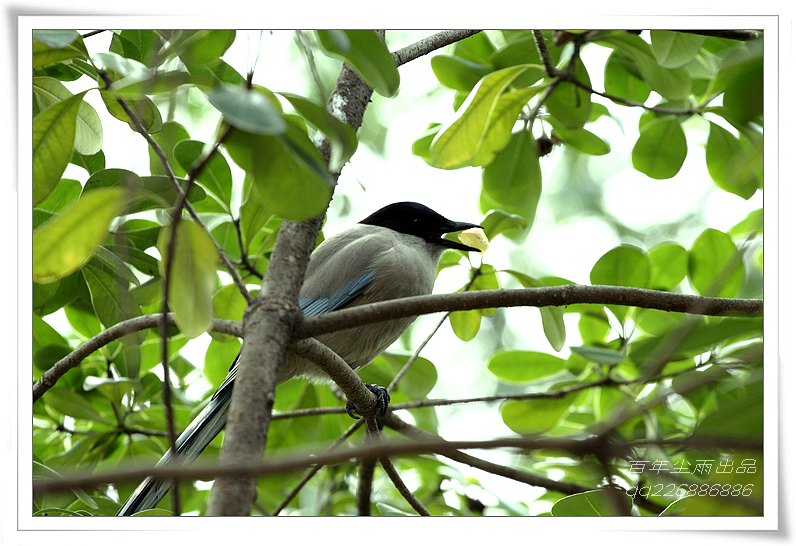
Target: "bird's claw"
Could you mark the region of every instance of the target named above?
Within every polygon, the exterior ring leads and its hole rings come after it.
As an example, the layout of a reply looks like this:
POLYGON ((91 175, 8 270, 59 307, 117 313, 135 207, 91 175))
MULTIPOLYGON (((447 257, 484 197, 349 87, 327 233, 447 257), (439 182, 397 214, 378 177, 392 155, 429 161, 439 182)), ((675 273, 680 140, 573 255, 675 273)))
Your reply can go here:
MULTIPOLYGON (((384 417, 389 409, 390 399, 390 395, 386 388, 375 384, 365 384, 366 387, 375 395, 377 400, 376 417, 384 417)), ((358 419, 362 417, 354 404, 349 401, 346 404, 346 410, 349 416, 354 419, 358 419)))

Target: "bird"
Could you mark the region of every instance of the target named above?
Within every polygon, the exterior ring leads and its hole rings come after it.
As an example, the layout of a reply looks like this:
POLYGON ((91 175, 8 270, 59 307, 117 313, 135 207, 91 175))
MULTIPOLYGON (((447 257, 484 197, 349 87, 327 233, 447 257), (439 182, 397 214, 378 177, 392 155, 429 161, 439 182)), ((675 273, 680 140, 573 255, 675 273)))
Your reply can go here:
MULTIPOLYGON (((350 228, 323 241, 311 254, 298 302, 305 318, 345 308, 394 299, 431 294, 435 282, 439 260, 446 249, 470 252, 480 250, 442 236, 482 226, 475 224, 450 220, 425 205, 409 201, 390 204, 381 208, 350 228)), ((333 350, 355 370, 367 365, 397 340, 416 317, 406 317, 319 335, 317 339, 333 350)), ((225 426, 233 388, 238 369, 239 354, 232 362, 229 372, 208 403, 179 436, 175 444, 181 462, 188 464, 196 459, 225 426)), ((116 515, 127 516, 156 507, 172 486, 172 481, 147 477, 120 507, 116 515)), ((305 376, 314 381, 330 381, 323 372, 311 362, 289 352, 277 372, 277 385, 295 376, 305 376)), ((386 389, 368 384, 382 406, 378 409, 383 413, 389 400, 386 389)), ((173 458, 170 449, 155 466, 167 465, 173 458)), ((349 414, 356 415, 349 404, 349 414)))

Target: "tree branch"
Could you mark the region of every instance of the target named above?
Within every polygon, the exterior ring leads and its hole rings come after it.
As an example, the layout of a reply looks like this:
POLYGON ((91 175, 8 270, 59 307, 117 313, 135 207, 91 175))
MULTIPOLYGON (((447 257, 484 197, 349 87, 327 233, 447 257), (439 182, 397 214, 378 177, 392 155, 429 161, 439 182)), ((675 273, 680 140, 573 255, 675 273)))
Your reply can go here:
MULTIPOLYGON (((43 374, 33 385, 33 403, 37 400, 48 390, 65 374, 93 352, 126 335, 149 328, 154 328, 160 325, 162 318, 161 314, 151 314, 126 320, 108 328, 87 341, 58 361, 43 374)), ((218 319, 213 319, 211 330, 240 337, 241 331, 239 323, 233 321, 218 319)), ((173 312, 167 316, 168 326, 173 326, 175 322, 173 312)))
MULTIPOLYGON (((413 297, 351 308, 304 320, 296 331, 296 338, 311 337, 341 329, 402 317, 447 311, 518 306, 556 306, 585 303, 589 304, 624 305, 669 311, 719 316, 762 316, 764 301, 748 299, 710 298, 643 289, 623 287, 567 285, 547 288, 506 289, 413 297)), ((94 351, 128 334, 159 325, 159 315, 147 315, 125 321, 113 326, 91 339, 57 362, 33 386, 33 401, 37 400, 67 372, 94 351)), ((211 330, 241 337, 242 331, 238 323, 215 319, 211 330)), ((173 315, 169 315, 169 326, 174 324, 173 315)))
POLYGON ((395 51, 392 54, 397 66, 399 66, 444 47, 467 38, 482 31, 480 30, 446 30, 430 36, 415 43, 395 51))
POLYGON ((540 288, 502 289, 411 297, 348 308, 305 319, 297 329, 297 337, 311 337, 337 330, 382 321, 446 311, 454 311, 500 307, 531 306, 535 307, 572 305, 578 303, 628 306, 713 316, 762 316, 763 300, 720 298, 713 298, 637 288, 591 285, 568 285, 540 288))
MULTIPOLYGON (((281 226, 260 295, 249 308, 244 319, 245 342, 241 354, 238 370, 238 380, 231 399, 225 440, 221 453, 222 461, 229 464, 237 464, 251 458, 259 458, 264 450, 273 401, 277 366, 284 358, 288 344, 293 335, 295 325, 299 322, 298 295, 323 215, 303 222, 284 222, 281 226)), ((330 113, 356 130, 361 125, 372 91, 345 63, 326 108, 330 113)), ((207 512, 212 515, 244 515, 248 513, 255 494, 255 483, 254 479, 232 480, 220 479, 214 483, 207 512)), ((331 149, 327 138, 318 147, 328 166, 331 149)), ((330 173, 335 184, 339 173, 330 173)))
POLYGON ((552 78, 558 76, 558 72, 553 64, 545 41, 541 31, 539 30, 533 30, 532 33, 537 50, 545 68, 547 75, 552 78))
MULTIPOLYGON (((145 466, 93 475, 85 474, 38 481, 34 482, 34 496, 66 489, 89 487, 105 484, 134 482, 149 476, 159 479, 175 478, 180 480, 226 478, 252 478, 268 474, 289 472, 306 468, 309 464, 330 465, 366 458, 435 453, 457 460, 456 451, 464 449, 492 449, 505 448, 525 451, 551 449, 566 451, 578 455, 583 455, 604 449, 603 443, 598 437, 567 437, 553 438, 531 437, 512 437, 487 440, 469 440, 451 441, 435 438, 431 438, 412 442, 386 441, 342 449, 334 452, 306 456, 276 457, 268 461, 252 460, 232 465, 223 463, 184 465, 179 464, 157 467, 145 466)), ((534 484, 544 488, 546 483, 556 491, 558 481, 542 479, 540 483, 534 484)), ((388 415, 385 419, 391 423, 396 422, 388 415)), ((578 492, 580 488, 574 488, 572 492, 578 492)))

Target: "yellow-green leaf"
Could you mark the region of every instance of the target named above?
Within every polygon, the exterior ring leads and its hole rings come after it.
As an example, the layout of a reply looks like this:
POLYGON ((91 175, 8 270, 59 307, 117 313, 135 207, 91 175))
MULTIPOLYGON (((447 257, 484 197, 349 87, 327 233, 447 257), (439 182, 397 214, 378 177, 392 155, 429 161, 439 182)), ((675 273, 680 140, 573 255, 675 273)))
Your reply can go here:
POLYGON ((36 205, 45 199, 58 183, 72 155, 77 123, 77 117, 85 91, 70 98, 53 104, 38 114, 33 120, 32 134, 33 138, 33 204, 36 205))
POLYGON ((124 189, 99 189, 85 193, 78 201, 65 210, 62 215, 54 217, 33 231, 33 281, 40 283, 52 282, 66 276, 76 270, 91 256, 107 234, 111 220, 123 210, 125 202, 125 194, 124 189))
POLYGON ((437 167, 449 169, 469 165, 478 153, 478 160, 483 163, 486 156, 491 160, 495 153, 507 143, 510 136, 511 127, 520 109, 541 88, 529 88, 517 90, 503 96, 509 85, 528 69, 537 65, 519 65, 496 71, 483 78, 470 94, 460 109, 461 115, 449 125, 440 131, 430 146, 429 163, 437 167))
MULTIPOLYGON (((208 330, 211 325, 213 309, 212 298, 216 277, 217 254, 212 239, 203 229, 192 221, 181 220, 175 231, 176 238, 170 271, 170 285, 168 299, 170 308, 174 312, 177 325, 186 337, 194 338, 208 330)), ((170 226, 161 231, 157 246, 162 257, 161 268, 168 259, 168 237, 171 232, 170 226)))

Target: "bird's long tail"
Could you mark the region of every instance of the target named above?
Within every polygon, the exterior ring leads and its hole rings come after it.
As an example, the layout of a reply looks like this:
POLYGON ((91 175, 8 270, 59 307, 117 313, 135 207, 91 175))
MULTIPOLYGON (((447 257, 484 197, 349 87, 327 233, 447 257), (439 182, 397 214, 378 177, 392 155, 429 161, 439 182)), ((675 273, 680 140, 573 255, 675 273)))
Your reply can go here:
MULTIPOLYGON (((205 408, 188 426, 179 437, 176 442, 176 450, 182 464, 188 464, 194 461, 206 448, 225 426, 231 397, 232 388, 220 389, 205 408)), ((129 516, 141 511, 156 507, 171 488, 173 483, 169 480, 149 478, 141 483, 117 512, 117 516, 129 516)), ((168 464, 172 458, 171 449, 160 460, 156 466, 160 467, 168 464)))

